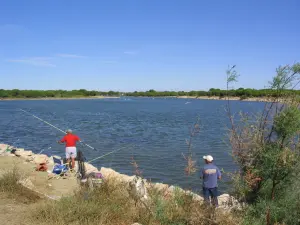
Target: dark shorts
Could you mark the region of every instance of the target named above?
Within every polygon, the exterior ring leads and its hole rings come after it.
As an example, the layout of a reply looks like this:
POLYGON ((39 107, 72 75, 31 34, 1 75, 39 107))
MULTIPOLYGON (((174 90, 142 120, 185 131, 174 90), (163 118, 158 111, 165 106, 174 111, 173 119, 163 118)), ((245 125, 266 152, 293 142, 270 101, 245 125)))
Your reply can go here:
POLYGON ((208 202, 210 201, 210 197, 211 197, 212 203, 217 206, 218 204, 218 198, 217 200, 218 194, 218 189, 217 187, 213 188, 207 188, 203 187, 203 192, 204 200, 208 202))

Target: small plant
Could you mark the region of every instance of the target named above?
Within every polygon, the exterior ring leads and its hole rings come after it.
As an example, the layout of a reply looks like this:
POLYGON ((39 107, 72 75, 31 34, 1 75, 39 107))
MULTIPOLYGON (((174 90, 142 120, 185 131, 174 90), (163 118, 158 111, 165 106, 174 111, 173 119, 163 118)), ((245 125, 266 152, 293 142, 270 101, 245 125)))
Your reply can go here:
POLYGON ((196 122, 191 126, 189 134, 189 140, 186 140, 186 143, 188 147, 188 150, 186 155, 183 154, 183 156, 186 161, 187 165, 185 168, 185 173, 188 177, 189 176, 193 174, 197 171, 196 166, 196 161, 193 160, 192 147, 192 141, 195 136, 200 132, 200 119, 198 118, 196 122))
POLYGON ((141 178, 143 171, 139 169, 139 165, 138 164, 135 160, 133 156, 132 155, 131 161, 131 165, 132 165, 134 169, 134 173, 136 176, 140 176, 141 178))

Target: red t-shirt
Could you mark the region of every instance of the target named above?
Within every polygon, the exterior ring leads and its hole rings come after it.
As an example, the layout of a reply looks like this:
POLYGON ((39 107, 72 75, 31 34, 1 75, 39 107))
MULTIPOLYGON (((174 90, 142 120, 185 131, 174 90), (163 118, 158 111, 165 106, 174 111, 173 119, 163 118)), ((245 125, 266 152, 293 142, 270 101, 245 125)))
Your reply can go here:
POLYGON ((66 147, 75 147, 76 145, 76 141, 80 141, 79 137, 73 134, 68 134, 64 136, 61 140, 61 142, 66 142, 66 147))

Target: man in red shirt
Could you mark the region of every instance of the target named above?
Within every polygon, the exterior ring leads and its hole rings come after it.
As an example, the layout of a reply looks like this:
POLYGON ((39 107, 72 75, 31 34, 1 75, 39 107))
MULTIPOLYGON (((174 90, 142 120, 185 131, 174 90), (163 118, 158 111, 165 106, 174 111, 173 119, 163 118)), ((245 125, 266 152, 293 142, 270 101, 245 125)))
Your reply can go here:
POLYGON ((72 162, 72 170, 75 166, 75 159, 77 155, 76 144, 77 141, 80 142, 80 138, 77 136, 73 134, 72 135, 72 130, 68 129, 66 132, 67 134, 57 143, 66 143, 66 157, 68 165, 71 157, 72 162))

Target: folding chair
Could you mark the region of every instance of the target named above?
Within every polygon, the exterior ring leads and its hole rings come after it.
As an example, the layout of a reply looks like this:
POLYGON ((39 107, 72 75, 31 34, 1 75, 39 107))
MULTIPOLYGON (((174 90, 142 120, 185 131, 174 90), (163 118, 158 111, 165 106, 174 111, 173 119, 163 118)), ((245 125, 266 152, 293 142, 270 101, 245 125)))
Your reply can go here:
POLYGON ((54 157, 53 156, 54 165, 52 170, 52 174, 53 173, 59 176, 59 177, 65 174, 69 169, 67 166, 67 162, 66 164, 63 164, 61 159, 54 157))

